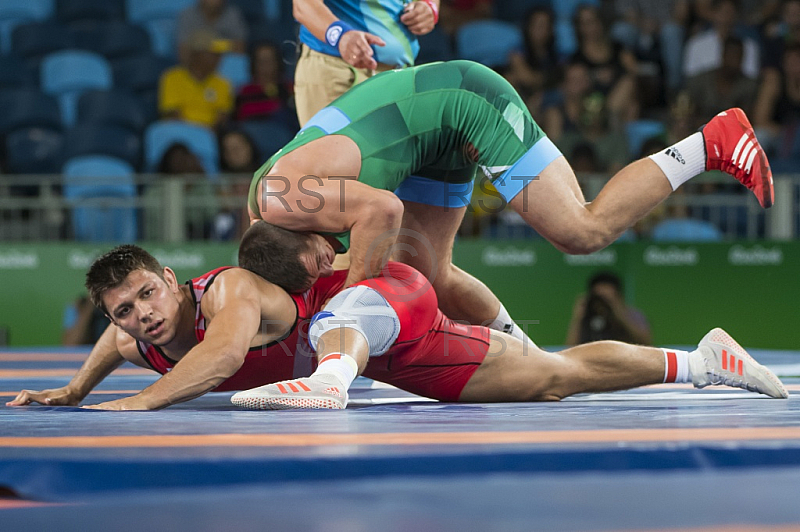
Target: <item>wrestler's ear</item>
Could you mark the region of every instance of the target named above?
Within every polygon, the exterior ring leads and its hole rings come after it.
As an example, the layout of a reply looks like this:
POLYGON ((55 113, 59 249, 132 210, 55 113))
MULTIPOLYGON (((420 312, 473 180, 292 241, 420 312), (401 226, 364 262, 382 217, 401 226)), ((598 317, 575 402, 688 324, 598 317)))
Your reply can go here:
POLYGON ((170 289, 173 293, 177 293, 180 289, 180 284, 177 280, 175 272, 168 267, 164 267, 163 272, 163 276, 164 280, 170 289))

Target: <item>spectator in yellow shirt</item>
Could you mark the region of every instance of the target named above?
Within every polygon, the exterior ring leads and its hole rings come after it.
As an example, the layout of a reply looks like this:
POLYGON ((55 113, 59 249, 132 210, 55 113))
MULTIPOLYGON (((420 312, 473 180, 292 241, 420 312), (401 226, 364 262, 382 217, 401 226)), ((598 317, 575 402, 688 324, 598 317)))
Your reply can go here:
POLYGON ((222 54, 230 49, 230 41, 219 39, 212 33, 202 31, 193 34, 189 42, 190 51, 187 66, 180 65, 165 71, 160 80, 159 93, 159 111, 162 118, 179 119, 205 126, 215 128, 224 123, 233 109, 234 97, 230 82, 215 72, 222 54))

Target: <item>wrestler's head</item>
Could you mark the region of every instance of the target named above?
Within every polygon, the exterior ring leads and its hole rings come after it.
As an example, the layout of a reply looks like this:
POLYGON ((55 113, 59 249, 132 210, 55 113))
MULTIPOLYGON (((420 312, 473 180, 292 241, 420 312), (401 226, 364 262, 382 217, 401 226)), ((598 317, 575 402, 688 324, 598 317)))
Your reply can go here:
POLYGON ((290 293, 297 293, 309 289, 319 277, 329 276, 333 274, 334 249, 324 237, 316 233, 298 232, 287 230, 260 220, 251 225, 245 233, 240 244, 238 258, 239 266, 253 272, 290 293))
POLYGON ((112 322, 135 339, 155 345, 166 345, 176 336, 180 313, 179 295, 180 287, 172 270, 161 266, 157 260, 145 250, 135 245, 123 245, 113 249, 94 261, 86 275, 86 286, 92 302, 106 314, 112 322))

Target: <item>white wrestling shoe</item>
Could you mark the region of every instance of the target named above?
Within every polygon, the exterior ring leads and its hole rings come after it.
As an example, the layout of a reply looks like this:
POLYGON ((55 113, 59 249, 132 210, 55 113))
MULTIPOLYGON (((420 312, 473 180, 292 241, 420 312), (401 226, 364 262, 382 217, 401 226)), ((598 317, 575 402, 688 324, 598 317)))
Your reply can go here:
POLYGON ((710 385, 726 385, 764 394, 774 398, 788 398, 788 392, 776 375, 770 370, 756 362, 730 335, 720 328, 715 328, 705 335, 699 344, 698 349, 690 354, 689 362, 693 383, 696 388, 703 388, 710 385))
POLYGON ((265 410, 311 409, 343 409, 347 406, 348 397, 347 390, 343 388, 338 379, 332 375, 323 374, 309 377, 280 382, 238 392, 231 397, 232 403, 243 408, 265 410))

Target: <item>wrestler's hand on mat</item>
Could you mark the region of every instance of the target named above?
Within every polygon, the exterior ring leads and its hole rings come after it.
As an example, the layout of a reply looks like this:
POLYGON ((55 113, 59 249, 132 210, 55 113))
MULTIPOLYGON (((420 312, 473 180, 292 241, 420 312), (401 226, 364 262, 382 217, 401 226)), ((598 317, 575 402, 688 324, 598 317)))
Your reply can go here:
POLYGON ((133 396, 125 398, 92 405, 86 405, 81 407, 85 409, 106 410, 120 411, 137 410, 151 410, 153 409, 145 398, 141 397, 141 393, 133 396))
POLYGON ((339 44, 339 49, 340 55, 345 62, 356 68, 371 69, 376 69, 378 65, 374 57, 374 52, 371 45, 385 46, 385 42, 379 37, 369 33, 360 31, 353 30, 345 33, 341 38, 339 44))
POLYGON ((78 405, 81 399, 69 386, 56 389, 51 389, 39 391, 27 390, 22 390, 15 399, 6 403, 6 406, 24 406, 33 403, 38 403, 49 406, 74 406, 78 405))

